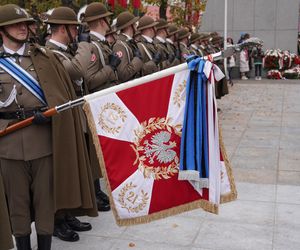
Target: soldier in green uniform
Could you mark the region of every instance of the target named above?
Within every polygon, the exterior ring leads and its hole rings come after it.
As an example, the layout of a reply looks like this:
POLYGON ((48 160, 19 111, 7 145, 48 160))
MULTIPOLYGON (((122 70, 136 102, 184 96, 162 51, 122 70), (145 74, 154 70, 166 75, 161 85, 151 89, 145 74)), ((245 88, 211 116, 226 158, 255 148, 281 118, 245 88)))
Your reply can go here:
POLYGON ((189 49, 188 48, 188 41, 190 34, 190 33, 186 28, 182 28, 178 31, 178 35, 179 49, 181 53, 181 63, 183 63, 185 62, 187 57, 190 53, 189 49))
POLYGON ((31 45, 26 42, 28 37, 28 24, 33 21, 19 6, 12 4, 0 6, 0 31, 3 41, 3 45, 0 49, 1 54, 0 63, 0 128, 3 129, 12 124, 34 115, 33 124, 0 138, 0 168, 8 203, 12 232, 16 239, 17 249, 31 249, 30 243, 31 223, 33 218, 37 232, 38 250, 51 249, 51 240, 54 224, 54 214, 57 210, 71 209, 75 214, 97 216, 93 186, 89 163, 79 116, 78 109, 66 110, 63 115, 55 116, 50 119, 42 114, 43 110, 66 102, 76 98, 72 83, 62 64, 52 52, 35 44, 31 45))
POLYGON ((113 47, 113 51, 118 55, 121 60, 120 64, 117 68, 118 78, 121 83, 141 76, 141 72, 143 65, 142 56, 136 43, 134 39, 136 32, 136 22, 140 19, 129 12, 126 11, 119 14, 117 18, 116 28, 120 33, 116 42, 113 47))
POLYGON ((142 72, 143 76, 146 75, 156 72, 160 70, 159 66, 162 61, 162 56, 158 49, 156 47, 153 41, 153 37, 154 38, 156 33, 155 28, 155 26, 159 23, 154 21, 154 19, 149 16, 142 16, 144 17, 140 18, 139 23, 137 28, 141 33, 140 41, 137 44, 140 51, 141 51, 143 63, 142 72))
POLYGON ((13 248, 13 244, 11 231, 11 227, 8 214, 6 201, 1 173, 0 175, 0 223, 0 245, 2 250, 5 250, 13 248))
MULTIPOLYGON (((46 43, 46 47, 50 49, 59 59, 68 73, 73 83, 74 88, 78 97, 82 96, 85 92, 83 81, 83 77, 89 64, 91 56, 91 47, 89 43, 85 42, 79 43, 78 48, 75 52, 72 45, 77 37, 77 28, 80 23, 77 20, 76 14, 71 8, 65 7, 59 7, 52 10, 45 23, 50 25, 51 35, 50 39, 46 43)), ((92 229, 91 224, 86 222, 81 222, 65 210, 60 210, 55 215, 55 226, 53 235, 64 241, 79 241, 79 235, 74 231, 87 231, 92 229)), ((83 129, 87 133, 86 120, 83 111, 81 113, 83 129)))
POLYGON ((202 35, 198 33, 193 33, 191 36, 189 41, 190 45, 190 50, 191 54, 192 54, 202 57, 204 56, 204 52, 202 50, 200 46, 200 40, 202 37, 202 35))
POLYGON ((176 25, 172 24, 168 26, 168 35, 166 39, 166 43, 168 50, 169 54, 171 54, 175 57, 174 61, 170 64, 170 67, 180 64, 181 55, 180 51, 176 45, 177 38, 179 29, 178 29, 176 25))
POLYGON ((168 28, 169 24, 168 23, 165 19, 162 18, 158 20, 158 24, 155 26, 156 30, 156 36, 154 39, 154 43, 156 46, 156 47, 162 56, 162 60, 160 64, 160 69, 162 70, 170 67, 173 63, 175 59, 175 54, 170 52, 168 49, 166 40, 168 33, 168 28))

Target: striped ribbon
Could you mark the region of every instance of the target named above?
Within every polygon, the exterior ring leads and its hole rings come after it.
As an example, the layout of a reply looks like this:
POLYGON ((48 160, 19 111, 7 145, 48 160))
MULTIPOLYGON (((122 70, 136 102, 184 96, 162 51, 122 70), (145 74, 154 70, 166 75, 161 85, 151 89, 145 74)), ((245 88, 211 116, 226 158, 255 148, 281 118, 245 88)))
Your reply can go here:
POLYGON ((4 70, 10 75, 27 89, 37 98, 45 105, 47 105, 46 99, 43 91, 38 82, 26 71, 19 65, 9 58, 0 58, 0 67, 4 70))

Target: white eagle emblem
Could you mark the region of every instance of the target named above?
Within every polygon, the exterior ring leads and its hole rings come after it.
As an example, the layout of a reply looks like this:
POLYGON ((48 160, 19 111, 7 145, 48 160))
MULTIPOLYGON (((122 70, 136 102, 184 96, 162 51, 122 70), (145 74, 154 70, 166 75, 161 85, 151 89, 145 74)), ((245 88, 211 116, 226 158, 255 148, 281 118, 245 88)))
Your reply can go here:
POLYGON ((150 158, 149 162, 152 164, 154 163, 155 156, 159 162, 162 163, 168 163, 172 161, 173 161, 176 156, 176 152, 171 149, 176 146, 176 142, 172 141, 170 141, 171 135, 172 134, 166 131, 162 131, 152 136, 151 141, 152 144, 150 144, 147 139, 144 143, 145 145, 145 152, 146 156, 150 158))

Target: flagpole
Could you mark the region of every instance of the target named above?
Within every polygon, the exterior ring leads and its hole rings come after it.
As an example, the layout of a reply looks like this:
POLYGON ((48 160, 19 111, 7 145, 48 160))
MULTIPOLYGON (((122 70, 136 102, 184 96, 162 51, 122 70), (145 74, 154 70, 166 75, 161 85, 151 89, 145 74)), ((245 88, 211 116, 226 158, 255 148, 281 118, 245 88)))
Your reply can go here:
MULTIPOLYGON (((184 63, 143 77, 134 80, 111 87, 85 96, 81 98, 70 101, 58 106, 49 109, 43 113, 46 117, 50 117, 56 114, 74 107, 79 106, 85 103, 85 101, 89 101, 101 96, 107 95, 112 93, 117 92, 153 81, 188 69, 188 63, 184 63)), ((202 57, 202 59, 212 61, 218 61, 230 56, 245 46, 255 46, 258 44, 262 44, 261 40, 257 38, 250 38, 240 44, 237 44, 228 48, 228 49, 208 56, 202 57)), ((18 122, 0 131, 0 137, 4 136, 17 130, 28 126, 32 124, 34 118, 33 116, 18 122)))
MULTIPOLYGON (((224 5, 225 3, 224 10, 224 50, 226 50, 227 46, 227 23, 228 7, 228 0, 224 0, 224 5)), ((224 66, 226 78, 228 79, 227 64, 227 58, 224 58, 224 66)))

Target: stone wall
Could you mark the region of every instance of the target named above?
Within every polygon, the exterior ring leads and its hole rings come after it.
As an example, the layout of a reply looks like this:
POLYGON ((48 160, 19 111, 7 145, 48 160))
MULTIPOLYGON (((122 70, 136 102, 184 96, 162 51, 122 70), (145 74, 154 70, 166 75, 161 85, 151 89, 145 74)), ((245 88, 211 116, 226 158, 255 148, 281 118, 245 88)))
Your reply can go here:
MULTIPOLYGON (((297 47, 298 24, 299 12, 299 0, 228 0, 228 35, 234 39, 234 42, 237 42, 240 36, 241 32, 246 32, 253 36, 261 38, 264 42, 264 48, 278 48, 290 50, 292 52, 297 53, 297 47)), ((224 29, 224 0, 208 0, 206 10, 202 18, 202 25, 199 31, 216 31, 223 35, 224 29)))

